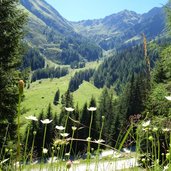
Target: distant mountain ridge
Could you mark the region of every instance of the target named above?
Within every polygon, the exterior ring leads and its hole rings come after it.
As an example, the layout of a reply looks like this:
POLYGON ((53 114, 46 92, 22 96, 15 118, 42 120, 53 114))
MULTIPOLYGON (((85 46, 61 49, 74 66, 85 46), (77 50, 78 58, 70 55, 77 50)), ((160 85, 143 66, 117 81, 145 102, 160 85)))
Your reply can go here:
POLYGON ((50 5, 44 0, 20 0, 22 5, 29 15, 28 23, 26 27, 26 33, 25 40, 28 44, 30 46, 37 49, 44 57, 57 63, 64 64, 69 64, 73 63, 91 61, 99 59, 102 55, 102 50, 107 50, 120 48, 120 47, 136 45, 138 43, 142 40, 141 34, 144 32, 148 39, 153 39, 157 36, 162 35, 165 30, 165 14, 163 8, 154 8, 147 13, 141 15, 136 13, 136 12, 125 10, 118 13, 107 16, 102 19, 89 20, 85 20, 77 22, 68 21, 64 18, 50 5))
POLYGON ((102 19, 90 20, 85 20, 77 22, 72 22, 72 24, 76 31, 86 37, 93 40, 100 45, 103 49, 108 50, 117 47, 121 46, 123 44, 136 44, 141 38, 141 34, 144 32, 148 39, 153 39, 157 36, 162 34, 165 30, 165 15, 164 10, 165 9, 156 7, 152 9, 147 13, 142 14, 137 14, 136 12, 125 10, 115 14, 113 14, 102 19))

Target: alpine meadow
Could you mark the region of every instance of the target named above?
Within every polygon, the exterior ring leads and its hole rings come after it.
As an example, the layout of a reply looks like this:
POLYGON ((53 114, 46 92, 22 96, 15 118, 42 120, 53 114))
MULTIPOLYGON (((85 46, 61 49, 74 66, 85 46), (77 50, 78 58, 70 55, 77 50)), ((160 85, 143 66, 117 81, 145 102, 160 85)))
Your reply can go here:
POLYGON ((136 5, 133 1, 127 2, 111 2, 110 0, 103 6, 103 1, 98 3, 94 6, 94 2, 84 1, 80 4, 77 0, 69 2, 61 9, 66 0, 60 2, 48 0, 0 0, 0 171, 111 171, 171 171, 171 30, 171 0, 160 0, 160 6, 151 1, 140 8, 145 10, 145 5, 150 10, 143 12, 137 7, 136 13, 130 8, 136 5), (113 5, 113 13, 104 17, 95 18, 99 9, 111 9, 113 5), (85 18, 84 14, 91 14, 93 19, 71 20, 62 16, 69 14, 71 18, 75 14, 80 17, 85 18), (123 7, 121 11, 114 12, 119 5, 123 7), (73 14, 69 11, 74 9, 73 14), (87 9, 86 3, 90 6, 87 9))

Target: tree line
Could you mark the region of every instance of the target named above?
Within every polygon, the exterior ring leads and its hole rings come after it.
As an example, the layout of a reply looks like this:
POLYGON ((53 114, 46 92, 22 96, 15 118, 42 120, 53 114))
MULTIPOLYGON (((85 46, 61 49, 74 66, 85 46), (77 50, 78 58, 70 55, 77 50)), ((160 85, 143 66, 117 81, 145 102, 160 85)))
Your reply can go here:
POLYGON ((87 70, 80 71, 75 73, 73 77, 72 76, 69 83, 69 87, 68 89, 72 92, 76 91, 83 82, 83 80, 88 81, 90 81, 90 79, 93 75, 95 71, 94 69, 85 69, 87 70))
POLYGON ((37 69, 37 70, 33 72, 31 80, 33 82, 37 80, 39 80, 45 78, 59 78, 68 74, 68 68, 64 67, 55 67, 57 68, 53 67, 48 67, 41 69, 37 69))

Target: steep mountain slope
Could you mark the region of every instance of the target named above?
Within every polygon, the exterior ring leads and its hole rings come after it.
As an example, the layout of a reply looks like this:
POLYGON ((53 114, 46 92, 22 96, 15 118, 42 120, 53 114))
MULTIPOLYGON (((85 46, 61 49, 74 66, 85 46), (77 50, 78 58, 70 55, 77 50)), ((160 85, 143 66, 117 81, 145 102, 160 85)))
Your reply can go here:
POLYGON ((101 49, 96 45, 82 36, 75 32, 70 23, 59 14, 54 8, 49 5, 43 0, 20 0, 22 5, 27 12, 29 17, 27 26, 26 27, 26 32, 25 41, 32 47, 38 48, 41 53, 47 58, 55 62, 65 64, 71 64, 72 62, 87 61, 95 60, 101 57, 101 49))
POLYGON ((96 20, 86 20, 78 22, 74 22, 72 23, 75 28, 76 31, 84 36, 85 36, 93 40, 99 44, 102 48, 106 50, 114 48, 119 47, 125 44, 129 44, 134 45, 141 37, 141 33, 145 33, 148 39, 152 39, 159 35, 164 31, 165 27, 165 18, 164 9, 162 8, 154 8, 147 13, 141 15, 136 13, 132 11, 125 10, 115 14, 113 14, 102 19, 96 20))
POLYGON ((38 18, 42 20, 48 26, 53 28, 60 33, 70 33, 74 32, 72 27, 71 27, 69 22, 62 17, 55 9, 43 0, 22 0, 20 1, 24 7, 38 18))

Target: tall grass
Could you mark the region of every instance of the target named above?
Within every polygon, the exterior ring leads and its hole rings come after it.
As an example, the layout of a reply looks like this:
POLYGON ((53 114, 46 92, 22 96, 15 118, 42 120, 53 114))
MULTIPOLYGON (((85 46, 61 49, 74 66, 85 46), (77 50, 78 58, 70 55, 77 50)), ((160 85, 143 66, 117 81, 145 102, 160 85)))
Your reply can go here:
MULTIPOLYGON (((66 108, 66 113, 65 127, 61 126, 56 126, 61 136, 55 138, 53 143, 47 150, 45 147, 46 135, 48 134, 47 129, 47 124, 51 124, 52 120, 46 119, 41 121, 44 125, 44 132, 42 146, 42 151, 41 162, 37 164, 34 164, 35 159, 33 154, 34 150, 36 131, 33 132, 33 137, 30 152, 27 148, 29 137, 30 130, 28 126, 28 129, 25 144, 24 146, 20 146, 21 141, 20 138, 20 110, 21 96, 23 92, 23 81, 21 86, 19 83, 19 100, 18 111, 17 144, 16 148, 12 149, 7 149, 6 146, 8 142, 6 140, 8 132, 9 126, 7 127, 4 139, 3 145, 0 151, 0 170, 35 170, 33 169, 41 170, 46 170, 46 168, 50 168, 50 170, 74 170, 76 171, 81 168, 84 170, 88 171, 93 169, 94 171, 107 170, 116 170, 119 168, 119 164, 122 163, 121 169, 125 170, 129 167, 133 170, 137 171, 143 168, 150 171, 156 171, 171 170, 171 127, 167 128, 166 125, 158 124, 151 120, 142 121, 138 120, 138 122, 130 121, 129 126, 124 134, 121 131, 116 142, 117 149, 105 143, 102 139, 102 134, 104 126, 105 119, 106 118, 102 117, 102 123, 100 131, 98 140, 93 140, 93 135, 91 135, 93 115, 96 108, 92 107, 88 108, 91 114, 90 121, 88 138, 84 139, 74 138, 75 132, 78 129, 73 124, 72 129, 72 135, 69 135, 66 131, 67 126, 69 117, 69 113, 73 111, 73 108, 66 108), (71 161, 71 154, 73 146, 73 141, 80 142, 87 142, 87 156, 85 160, 81 157, 77 156, 77 160, 71 161), (131 137, 136 147, 134 153, 127 149, 123 150, 123 149, 127 143, 127 140, 131 137), (94 155, 91 151, 91 144, 97 144, 97 148, 94 155), (46 165, 44 159, 45 155, 49 155, 50 162, 46 165), (104 155, 105 151, 103 152, 104 149, 109 150, 113 152, 105 156, 104 155), (137 160, 139 160, 139 167, 136 167, 137 163, 137 160), (66 148, 65 148, 68 143, 70 148, 66 148), (21 154, 24 154, 22 158, 21 154), (65 150, 69 149, 69 151, 65 150)), ((37 121, 37 119, 33 115, 25 119, 37 121)))

